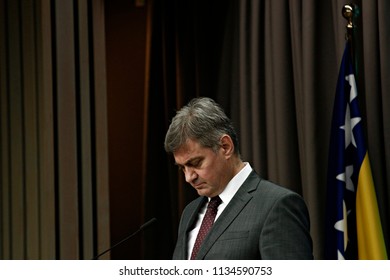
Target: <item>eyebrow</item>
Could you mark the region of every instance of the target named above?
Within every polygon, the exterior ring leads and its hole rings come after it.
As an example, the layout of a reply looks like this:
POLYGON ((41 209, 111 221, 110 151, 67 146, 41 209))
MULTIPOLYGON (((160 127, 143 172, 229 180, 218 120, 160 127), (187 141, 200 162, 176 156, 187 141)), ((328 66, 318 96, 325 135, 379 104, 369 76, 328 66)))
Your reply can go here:
POLYGON ((176 161, 175 164, 176 165, 179 167, 182 167, 188 165, 186 166, 191 165, 194 163, 192 162, 198 161, 203 159, 203 157, 202 156, 198 156, 193 158, 192 158, 187 161, 183 164, 178 164, 176 161))

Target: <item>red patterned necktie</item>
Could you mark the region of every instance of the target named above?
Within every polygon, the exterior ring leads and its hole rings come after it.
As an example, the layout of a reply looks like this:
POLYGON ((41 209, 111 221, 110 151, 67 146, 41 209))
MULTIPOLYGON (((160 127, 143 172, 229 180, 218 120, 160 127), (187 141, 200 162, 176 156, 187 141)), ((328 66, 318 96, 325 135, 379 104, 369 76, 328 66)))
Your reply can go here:
POLYGON ((207 206, 207 210, 204 217, 194 245, 191 256, 191 260, 195 259, 198 252, 202 243, 213 224, 218 210, 219 205, 222 201, 219 196, 218 196, 211 198, 211 199, 207 206))

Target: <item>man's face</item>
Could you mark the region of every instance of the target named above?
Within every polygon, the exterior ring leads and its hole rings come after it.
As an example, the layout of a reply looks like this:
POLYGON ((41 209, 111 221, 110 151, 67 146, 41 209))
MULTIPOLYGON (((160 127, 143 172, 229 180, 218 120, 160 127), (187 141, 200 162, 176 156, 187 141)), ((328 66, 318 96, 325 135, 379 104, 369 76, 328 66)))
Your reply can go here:
POLYGON ((198 142, 191 140, 189 140, 173 154, 177 165, 181 168, 185 176, 185 180, 195 188, 200 196, 214 197, 220 194, 224 189, 231 178, 228 162, 229 156, 225 155, 225 151, 221 146, 216 153, 212 149, 203 147, 198 142))

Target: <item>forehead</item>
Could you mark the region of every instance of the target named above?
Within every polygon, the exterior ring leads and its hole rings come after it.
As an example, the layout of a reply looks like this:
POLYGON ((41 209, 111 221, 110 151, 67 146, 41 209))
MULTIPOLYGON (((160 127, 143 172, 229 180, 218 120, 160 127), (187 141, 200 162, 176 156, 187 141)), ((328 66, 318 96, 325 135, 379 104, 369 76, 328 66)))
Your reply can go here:
POLYGON ((201 146, 199 142, 189 139, 186 143, 181 146, 178 150, 173 153, 176 163, 180 165, 184 165, 187 162, 194 158, 201 157, 205 157, 211 152, 212 154, 212 149, 201 146))

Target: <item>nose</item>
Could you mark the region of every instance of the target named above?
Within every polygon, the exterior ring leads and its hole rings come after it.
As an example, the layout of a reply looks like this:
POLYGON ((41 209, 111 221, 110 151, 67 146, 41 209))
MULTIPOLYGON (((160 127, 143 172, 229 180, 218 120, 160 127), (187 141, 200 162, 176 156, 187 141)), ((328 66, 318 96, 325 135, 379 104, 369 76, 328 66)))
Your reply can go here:
POLYGON ((186 182, 190 183, 194 181, 197 177, 197 175, 193 168, 189 167, 185 167, 183 170, 185 175, 185 178, 186 182))

